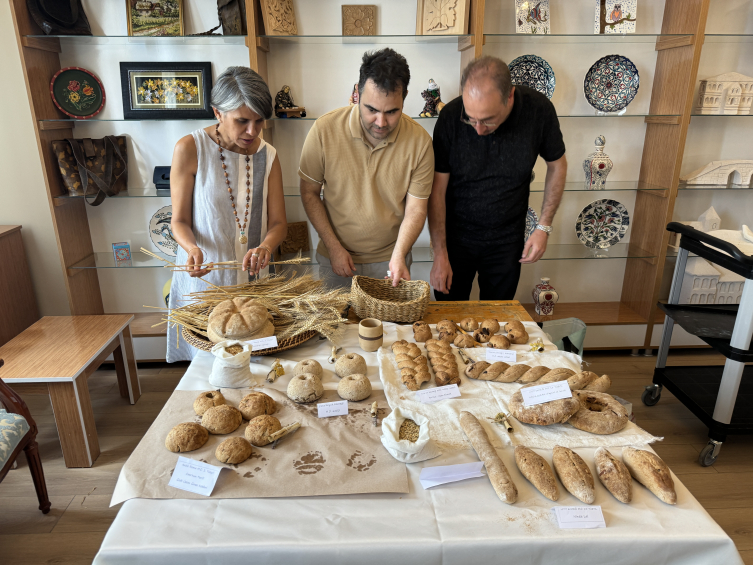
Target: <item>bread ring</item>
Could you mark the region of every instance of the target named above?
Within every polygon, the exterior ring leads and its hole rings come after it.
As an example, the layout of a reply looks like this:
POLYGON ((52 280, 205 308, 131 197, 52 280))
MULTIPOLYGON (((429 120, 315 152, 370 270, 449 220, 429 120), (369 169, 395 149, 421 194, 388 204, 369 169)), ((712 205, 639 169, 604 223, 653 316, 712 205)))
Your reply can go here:
POLYGON ((507 332, 507 337, 511 344, 527 344, 529 340, 529 336, 527 332, 523 329, 514 328, 507 332))
POLYGON ((210 408, 224 404, 227 402, 219 389, 215 391, 209 391, 201 393, 194 402, 193 407, 197 415, 201 416, 210 408))
POLYGON ((543 366, 538 366, 532 368, 518 378, 517 382, 525 384, 537 381, 545 375, 550 372, 550 368, 543 366))
POLYGON ((561 381, 566 380, 575 373, 573 370, 566 368, 555 368, 550 371, 540 379, 534 383, 537 384, 544 384, 548 383, 561 381))
POLYGON ((479 327, 488 331, 490 335, 496 335, 500 330, 500 326, 499 322, 495 319, 484 319, 479 327))
POLYGON ((349 353, 338 358, 335 364, 335 372, 340 378, 353 374, 366 374, 367 370, 365 359, 357 353, 349 353))
POLYGON ((509 404, 510 413, 519 421, 525 423, 545 426, 559 423, 563 423, 569 420, 573 414, 579 411, 581 407, 580 402, 577 398, 567 398, 547 402, 528 407, 524 404, 521 390, 519 390, 512 395, 509 404))
POLYGON ((472 332, 479 328, 479 323, 473 318, 465 318, 460 321, 459 325, 462 329, 468 332, 472 332))
POLYGON ((567 379, 569 385, 572 390, 580 390, 584 389, 587 385, 599 378, 597 374, 590 371, 582 371, 573 375, 567 379))
POLYGON ((625 408, 609 394, 589 391, 575 390, 572 395, 579 401, 581 408, 569 419, 568 423, 581 430, 596 434, 604 435, 616 433, 625 427, 628 422, 628 415, 625 408))
POLYGON ((509 340, 505 336, 501 335, 492 335, 487 346, 488 347, 499 349, 509 349, 511 344, 509 340))
POLYGON ((467 377, 475 379, 479 379, 482 372, 492 365, 485 361, 472 362, 472 363, 466 367, 464 373, 467 377))
POLYGON ((583 390, 599 392, 607 392, 611 386, 611 378, 607 375, 602 375, 602 376, 588 384, 583 390))
POLYGON ((294 377, 303 374, 313 374, 321 379, 323 375, 323 370, 319 362, 313 359, 306 359, 297 363, 294 369, 294 377))

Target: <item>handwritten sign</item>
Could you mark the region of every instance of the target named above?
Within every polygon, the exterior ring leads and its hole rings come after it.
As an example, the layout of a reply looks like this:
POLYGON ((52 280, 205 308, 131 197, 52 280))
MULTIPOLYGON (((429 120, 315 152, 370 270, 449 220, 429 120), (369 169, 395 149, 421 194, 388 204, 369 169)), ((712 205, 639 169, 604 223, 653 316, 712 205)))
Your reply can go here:
POLYGON ((427 404, 432 404, 444 399, 447 399, 461 396, 457 384, 447 385, 447 386, 431 388, 417 391, 416 394, 416 398, 421 402, 427 404))
POLYGON ((278 347, 278 342, 276 336, 269 337, 253 340, 246 342, 251 345, 253 351, 268 349, 278 347))
POLYGON ((317 404, 318 412, 318 417, 321 418, 344 415, 348 415, 348 403, 346 399, 341 401, 337 401, 326 403, 321 403, 317 404))
POLYGON ((567 381, 560 381, 524 388, 520 390, 523 397, 524 405, 528 407, 547 402, 560 399, 568 398, 572 398, 572 392, 567 381))
POLYGON ((512 364, 516 363, 516 352, 513 350, 507 350, 490 348, 486 348, 486 360, 491 363, 496 362, 503 362, 507 363, 512 364))
POLYGON ((605 528, 606 526, 601 506, 557 506, 553 507, 560 529, 584 529, 605 528))
POLYGON ((424 489, 426 489, 443 484, 484 476, 481 470, 484 464, 483 462, 475 462, 473 463, 428 467, 422 469, 420 474, 419 479, 424 489))
POLYGON ((179 456, 176 466, 168 485, 183 490, 206 496, 210 496, 214 488, 222 468, 181 456, 179 456))

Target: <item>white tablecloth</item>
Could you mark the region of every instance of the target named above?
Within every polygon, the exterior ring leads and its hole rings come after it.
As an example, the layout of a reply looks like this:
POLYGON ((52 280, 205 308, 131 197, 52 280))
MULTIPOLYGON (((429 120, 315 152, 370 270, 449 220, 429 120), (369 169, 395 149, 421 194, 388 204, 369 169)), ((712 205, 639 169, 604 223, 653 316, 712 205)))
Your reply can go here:
MULTIPOLYGON (((596 504, 601 505, 608 528, 593 530, 559 530, 551 510, 552 506, 581 504, 560 486, 560 499, 556 504, 543 497, 518 471, 510 448, 499 452, 519 490, 519 500, 512 506, 500 502, 486 477, 423 490, 418 479, 422 467, 478 461, 473 450, 448 452, 436 459, 408 466, 411 487, 408 495, 382 494, 273 499, 131 500, 125 502, 108 532, 94 563, 99 565, 179 563, 183 565, 252 563, 295 565, 369 564, 373 563, 462 565, 503 562, 524 565, 537 563, 618 564, 637 563, 691 565, 743 564, 733 543, 675 476, 678 506, 667 506, 635 481, 632 504, 619 504, 597 480, 596 504)), ((177 388, 181 390, 208 390, 212 356, 203 353, 194 360, 177 388)), ((325 357, 326 342, 312 341, 284 355, 291 363, 312 356, 325 357)), ((369 376, 375 388, 380 388, 376 354, 365 354, 356 348, 352 328, 344 343, 345 350, 363 354, 369 366, 369 376)), ((336 389, 336 379, 329 365, 325 365, 325 388, 336 389)), ((592 448, 576 449, 594 471, 592 448)), ((255 372, 261 382, 272 360, 266 357, 255 372)), ((385 345, 394 342, 394 326, 386 324, 385 345)), ((550 461, 552 452, 536 450, 550 461)), ((619 457, 621 448, 610 448, 619 457)), ((288 381, 285 376, 275 389, 288 381)))

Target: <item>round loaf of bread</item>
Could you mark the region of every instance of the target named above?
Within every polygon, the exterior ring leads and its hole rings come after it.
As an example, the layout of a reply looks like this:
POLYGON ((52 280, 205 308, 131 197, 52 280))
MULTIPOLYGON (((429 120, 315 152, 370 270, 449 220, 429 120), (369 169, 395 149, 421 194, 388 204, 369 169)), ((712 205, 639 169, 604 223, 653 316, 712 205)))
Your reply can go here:
POLYGON ((489 347, 499 349, 509 349, 511 344, 507 337, 502 335, 492 335, 486 347, 489 347))
POLYGON ((322 397, 324 390, 321 380, 316 375, 310 374, 304 374, 302 375, 294 376, 289 383, 287 389, 287 396, 296 403, 308 403, 313 402, 322 397))
POLYGON ((251 446, 247 440, 241 437, 236 436, 224 440, 217 448, 215 452, 215 456, 220 462, 228 464, 239 464, 245 461, 251 456, 252 452, 251 446))
POLYGON ((567 490, 577 498, 587 504, 593 504, 595 497, 595 485, 593 476, 588 466, 582 458, 576 453, 570 449, 557 445, 553 449, 553 465, 558 477, 567 490))
POLYGON ((338 384, 337 391, 339 396, 343 399, 351 401, 360 401, 369 397, 372 391, 371 385, 365 374, 354 374, 343 377, 338 384))
POLYGON ((462 329, 468 332, 472 332, 479 328, 478 322, 473 318, 468 317, 462 319, 459 324, 462 329))
POLYGON ((270 314, 264 306, 249 297, 238 297, 221 302, 213 309, 208 318, 207 333, 210 340, 214 343, 226 340, 245 340, 268 326, 272 319, 270 314))
POLYGON ((298 376, 302 374, 313 374, 321 379, 323 375, 323 370, 321 364, 317 361, 313 359, 307 359, 297 363, 294 369, 294 376, 298 376))
POLYGON ((269 396, 261 392, 255 391, 246 395, 239 404, 239 409, 244 419, 251 420, 260 415, 269 415, 275 413, 277 407, 275 401, 269 396))
POLYGON ((221 405, 226 403, 225 399, 219 389, 215 391, 209 391, 201 393, 194 402, 193 407, 197 415, 201 416, 210 408, 221 405))
POLYGON ((579 400, 581 407, 567 422, 578 429, 596 434, 605 435, 616 433, 625 427, 628 422, 628 415, 625 408, 609 394, 590 391, 575 390, 572 395, 579 400))
POLYGON ((252 340, 264 338, 273 336, 275 332, 274 324, 271 320, 267 320, 263 325, 263 326, 246 338, 248 340, 252 340))
POLYGON ((191 451, 201 448, 207 441, 210 433, 202 426, 196 423, 181 423, 172 428, 165 439, 165 445, 169 451, 178 453, 191 451))
POLYGON ((598 478, 608 491, 619 501, 625 503, 631 502, 632 498, 632 478, 629 471, 625 465, 617 459, 605 448, 600 447, 595 451, 594 460, 598 478))
POLYGON ((230 433, 234 431, 242 424, 243 416, 239 410, 229 405, 220 405, 209 409, 203 414, 201 423, 211 434, 222 435, 230 433))
POLYGON ((263 415, 257 417, 250 421, 244 432, 245 437, 251 445, 259 447, 267 445, 273 441, 268 436, 282 429, 280 422, 276 417, 268 415, 263 415))
POLYGON ((580 402, 576 397, 556 400, 526 407, 523 401, 522 392, 519 390, 510 397, 509 407, 511 414, 519 421, 524 423, 545 426, 559 423, 563 423, 569 420, 571 416, 580 410, 581 406, 580 402))
POLYGON ((366 374, 367 370, 365 359, 357 353, 349 353, 338 358, 335 364, 335 372, 340 378, 354 374, 366 374))
POLYGON ((496 319, 484 319, 481 324, 480 328, 487 331, 491 335, 497 334, 500 330, 500 325, 496 319))

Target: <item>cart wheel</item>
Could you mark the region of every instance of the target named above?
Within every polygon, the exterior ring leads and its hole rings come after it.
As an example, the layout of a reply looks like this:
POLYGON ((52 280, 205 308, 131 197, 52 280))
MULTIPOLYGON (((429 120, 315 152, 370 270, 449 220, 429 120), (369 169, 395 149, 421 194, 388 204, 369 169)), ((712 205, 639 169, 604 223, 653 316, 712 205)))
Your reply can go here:
POLYGON ((653 406, 657 404, 660 399, 661 395, 661 388, 657 387, 654 385, 646 388, 642 394, 641 399, 643 403, 647 406, 653 406))
POLYGON ((713 454, 714 450, 714 444, 708 444, 700 453, 698 460, 699 464, 704 467, 708 467, 713 465, 716 461, 718 457, 718 453, 716 456, 713 454))

